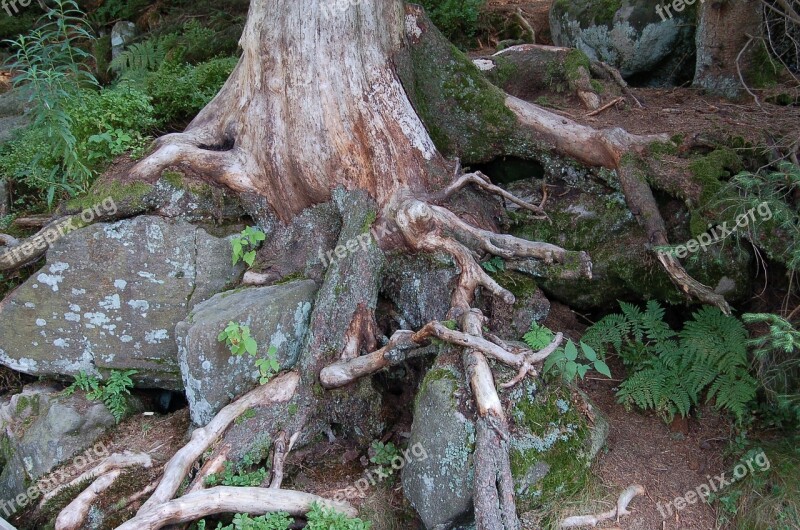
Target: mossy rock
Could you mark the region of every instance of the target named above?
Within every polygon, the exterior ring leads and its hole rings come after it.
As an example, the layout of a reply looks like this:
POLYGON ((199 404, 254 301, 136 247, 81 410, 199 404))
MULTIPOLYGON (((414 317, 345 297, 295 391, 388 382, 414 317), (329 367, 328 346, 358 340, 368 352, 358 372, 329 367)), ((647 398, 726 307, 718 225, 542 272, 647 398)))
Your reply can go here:
MULTIPOLYGON (((512 212, 510 233, 528 240, 552 243, 569 250, 589 252, 593 265, 593 279, 587 280, 539 279, 538 286, 551 298, 584 310, 605 308, 621 299, 655 299, 671 304, 683 304, 686 300, 671 281, 652 252, 646 235, 626 205, 624 197, 612 175, 605 185, 592 178, 558 184, 562 189, 551 193, 546 207, 552 223, 531 220, 525 215, 512 212)), ((747 295, 750 283, 749 276, 751 256, 734 244, 724 248, 716 248, 694 254, 685 264, 688 272, 698 280, 714 288, 721 284, 734 286, 726 296, 734 299, 747 295)), ((671 205, 678 209, 675 214, 664 208, 669 240, 676 245, 689 240, 689 214, 674 200, 671 205)), ((541 184, 534 180, 515 182, 508 188, 519 196, 532 196, 541 184)))
MULTIPOLYGON (((421 517, 427 528, 450 528, 456 525, 469 523, 472 517, 472 497, 474 474, 475 427, 473 410, 466 405, 469 395, 461 365, 461 352, 458 348, 445 347, 427 374, 419 390, 409 446, 420 444, 425 448, 427 458, 410 462, 403 471, 404 492, 421 517)), ((544 505, 568 498, 588 481, 589 464, 605 441, 608 431, 607 422, 596 413, 593 426, 580 411, 587 408, 584 398, 579 395, 573 400, 573 390, 558 381, 541 388, 532 380, 526 380, 512 388, 501 392, 504 408, 510 411, 511 457, 518 507, 525 511, 542 509, 544 505)), ((514 372, 502 366, 493 366, 498 382, 512 379, 514 372)))
POLYGON ((692 78, 694 66, 694 8, 677 13, 675 17, 662 19, 649 0, 556 0, 550 12, 550 24, 555 45, 578 48, 593 60, 601 60, 618 68, 624 77, 641 84, 664 85, 692 78))

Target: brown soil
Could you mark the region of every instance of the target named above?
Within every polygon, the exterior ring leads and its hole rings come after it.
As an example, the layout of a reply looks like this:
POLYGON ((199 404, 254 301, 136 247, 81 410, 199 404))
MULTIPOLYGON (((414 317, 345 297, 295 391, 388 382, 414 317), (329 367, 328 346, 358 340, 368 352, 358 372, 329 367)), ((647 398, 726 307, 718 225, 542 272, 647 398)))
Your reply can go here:
MULTIPOLYGON (((628 411, 615 399, 616 385, 624 378, 625 370, 618 358, 612 357, 608 360, 614 379, 610 380, 591 374, 579 385, 591 398, 610 423, 610 431, 605 450, 601 451, 593 468, 594 478, 599 484, 597 500, 604 501, 600 509, 587 510, 579 507, 564 515, 583 515, 612 509, 620 493, 629 486, 636 484, 644 486, 646 494, 635 499, 629 506, 632 513, 617 522, 611 521, 597 527, 630 530, 717 530, 715 510, 709 504, 697 503, 664 518, 659 511, 657 503, 661 503, 662 509, 667 514, 666 504, 708 482, 708 475, 715 476, 726 470, 722 454, 731 436, 728 422, 709 407, 703 407, 693 419, 668 426, 656 414, 628 411)), ((585 318, 559 303, 553 303, 551 312, 544 324, 552 329, 560 329, 571 339, 578 340, 587 327, 585 318)))

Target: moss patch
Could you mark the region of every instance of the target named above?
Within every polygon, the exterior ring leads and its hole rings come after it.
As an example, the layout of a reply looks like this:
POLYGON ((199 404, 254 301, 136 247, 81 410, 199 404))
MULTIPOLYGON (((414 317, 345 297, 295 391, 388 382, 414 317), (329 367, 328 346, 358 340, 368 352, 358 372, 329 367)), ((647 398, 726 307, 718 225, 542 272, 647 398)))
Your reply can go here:
POLYGON ((153 186, 142 182, 122 183, 118 181, 98 181, 87 194, 69 201, 66 208, 70 211, 81 211, 98 205, 110 197, 119 208, 125 207, 134 210, 144 210, 145 206, 145 197, 153 190, 153 186))
POLYGON ((698 157, 690 162, 689 169, 693 178, 702 188, 700 199, 703 204, 707 202, 722 189, 722 184, 721 180, 729 177, 743 169, 742 159, 736 152, 728 148, 721 148, 713 151, 707 155, 698 157))
POLYGON ((512 473, 517 484, 517 502, 521 510, 547 511, 553 504, 576 495, 586 486, 589 476, 589 443, 590 433, 585 419, 572 402, 571 394, 568 388, 560 386, 547 389, 532 397, 531 392, 524 392, 511 411, 517 431, 525 434, 515 434, 512 439, 510 454, 512 473), (530 472, 545 465, 550 468, 543 478, 526 489, 524 484, 530 482, 530 472))

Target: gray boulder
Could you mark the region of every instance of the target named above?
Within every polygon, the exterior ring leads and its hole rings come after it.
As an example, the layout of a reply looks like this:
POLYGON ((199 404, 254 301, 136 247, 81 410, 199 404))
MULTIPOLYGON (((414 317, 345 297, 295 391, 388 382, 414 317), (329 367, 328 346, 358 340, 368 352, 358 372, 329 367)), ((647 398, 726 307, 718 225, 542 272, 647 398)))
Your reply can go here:
POLYGON ((465 377, 459 366, 457 350, 449 349, 447 353, 440 355, 433 366, 428 372, 418 392, 409 447, 422 446, 428 455, 427 459, 411 459, 403 470, 402 479, 404 493, 416 510, 427 529, 443 530, 452 528, 469 517, 473 507, 472 496, 474 476, 474 470, 472 462, 475 438, 475 424, 469 416, 459 409, 459 395, 465 395, 465 377))
POLYGON ((595 0, 583 0, 567 1, 561 0, 554 3, 550 12, 550 21, 553 40, 556 45, 577 48, 594 60, 601 60, 617 68, 626 79, 637 77, 637 81, 645 80, 644 84, 661 85, 673 83, 684 76, 693 74, 695 7, 690 7, 679 13, 673 12, 674 17, 660 16, 655 8, 657 4, 647 0, 618 0, 607 2, 599 2, 595 0))
MULTIPOLYGON (((0 477, 0 491, 4 500, 13 499, 27 490, 36 481, 60 465, 72 460, 72 465, 85 470, 95 466, 108 453, 104 446, 95 442, 116 422, 103 404, 99 402, 87 401, 82 391, 69 396, 62 395, 56 387, 49 383, 34 383, 25 387, 21 393, 0 404, 0 464, 4 463, 0 477)), ((48 491, 56 485, 40 483, 39 490, 48 491)))
POLYGON ((138 33, 136 26, 133 22, 125 21, 120 21, 115 23, 111 31, 112 59, 117 57, 136 36, 138 33))
MULTIPOLYGON (((529 378, 511 389, 500 391, 505 410, 509 411, 511 464, 518 509, 523 513, 559 500, 564 493, 572 491, 586 480, 591 462, 605 442, 608 434, 608 423, 585 396, 560 383, 553 383, 539 389, 540 383, 529 378)), ((460 404, 469 394, 462 371, 459 367, 460 355, 449 351, 440 356, 425 378, 418 394, 409 446, 421 445, 428 454, 428 459, 411 461, 403 471, 403 491, 429 530, 448 530, 467 526, 473 516, 472 498, 474 474, 475 427, 472 412, 463 410, 460 404)), ((516 374, 495 365, 496 381, 510 380, 516 374)))
POLYGON ((317 286, 313 280, 303 280, 275 286, 248 288, 218 294, 206 302, 199 304, 188 318, 176 326, 176 331, 181 371, 193 422, 198 425, 206 425, 218 411, 239 395, 253 388, 259 379, 259 371, 255 364, 255 358, 248 355, 233 356, 224 342, 218 341, 218 335, 230 321, 249 326, 253 337, 258 342, 258 357, 264 357, 271 345, 277 348, 276 355, 282 369, 291 368, 297 361, 306 332, 317 286))
POLYGON ((18 371, 39 376, 73 376, 82 371, 95 376, 105 376, 111 370, 135 369, 139 372, 134 378, 139 386, 181 390, 182 386, 173 331, 177 323, 184 320, 194 305, 231 286, 241 276, 241 267, 231 267, 229 239, 211 236, 202 229, 185 222, 143 216, 111 224, 96 224, 69 234, 55 243, 48 252, 46 265, 0 303, 0 363, 18 371))

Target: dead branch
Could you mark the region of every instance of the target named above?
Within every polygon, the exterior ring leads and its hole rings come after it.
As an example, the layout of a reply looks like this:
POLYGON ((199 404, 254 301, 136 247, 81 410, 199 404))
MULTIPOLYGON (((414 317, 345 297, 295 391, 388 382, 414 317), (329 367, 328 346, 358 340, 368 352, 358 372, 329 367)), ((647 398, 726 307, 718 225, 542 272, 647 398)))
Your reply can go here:
POLYGON ((520 199, 503 189, 491 183, 490 179, 480 171, 462 175, 436 196, 434 201, 439 202, 451 197, 456 192, 471 183, 491 193, 499 196, 515 204, 536 214, 537 218, 543 219, 547 219, 547 215, 542 206, 533 205, 525 201, 520 199))
POLYGON ((585 526, 595 526, 601 522, 612 519, 619 521, 620 517, 631 513, 627 508, 630 502, 638 495, 644 495, 645 491, 644 487, 640 485, 632 485, 622 492, 618 499, 616 506, 611 510, 595 515, 573 516, 564 519, 560 524, 560 528, 573 528, 585 526))
POLYGON ((326 508, 334 509, 354 518, 358 513, 350 504, 332 501, 312 494, 289 490, 245 487, 232 487, 220 486, 195 492, 167 502, 146 509, 143 507, 135 517, 119 526, 116 530, 157 530, 165 526, 197 520, 211 515, 223 513, 247 513, 251 515, 262 515, 274 512, 285 512, 293 516, 303 516, 310 511, 312 504, 316 503, 326 508))
POLYGON ((610 101, 601 107, 591 112, 586 114, 586 117, 589 117, 597 115, 610 108, 620 102, 624 100, 621 96, 610 101))

